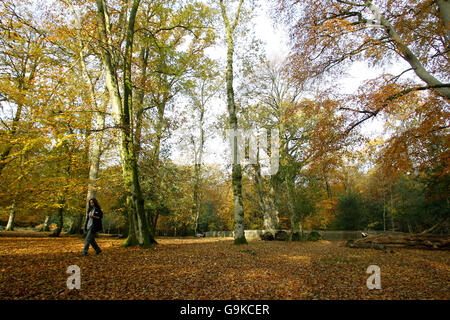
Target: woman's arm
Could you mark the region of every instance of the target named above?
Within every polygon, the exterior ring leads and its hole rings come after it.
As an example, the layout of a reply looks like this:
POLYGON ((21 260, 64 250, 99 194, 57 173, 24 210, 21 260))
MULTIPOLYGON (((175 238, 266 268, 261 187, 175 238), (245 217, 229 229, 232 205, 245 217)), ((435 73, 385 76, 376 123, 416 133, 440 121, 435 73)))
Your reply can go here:
POLYGON ((101 211, 99 210, 95 210, 94 214, 92 215, 91 216, 92 218, 101 219, 102 215, 103 215, 101 211), (98 214, 98 216, 96 215, 95 214, 98 214))

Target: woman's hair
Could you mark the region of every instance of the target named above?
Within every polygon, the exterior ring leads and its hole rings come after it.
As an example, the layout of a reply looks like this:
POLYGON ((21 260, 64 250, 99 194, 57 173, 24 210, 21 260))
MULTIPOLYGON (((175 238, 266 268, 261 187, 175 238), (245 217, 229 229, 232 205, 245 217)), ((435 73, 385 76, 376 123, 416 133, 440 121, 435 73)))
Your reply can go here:
POLYGON ((91 198, 89 201, 89 209, 87 210, 91 209, 90 201, 92 200, 94 203, 94 207, 95 207, 101 211, 101 208, 96 198, 91 198))

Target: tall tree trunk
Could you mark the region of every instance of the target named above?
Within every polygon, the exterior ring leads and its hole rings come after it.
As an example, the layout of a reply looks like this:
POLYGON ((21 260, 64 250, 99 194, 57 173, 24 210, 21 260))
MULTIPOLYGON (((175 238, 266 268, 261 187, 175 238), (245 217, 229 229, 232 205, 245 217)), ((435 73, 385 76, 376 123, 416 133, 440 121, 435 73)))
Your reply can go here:
POLYGON ((17 188, 12 198, 11 209, 7 225, 5 230, 8 231, 13 231, 14 229, 14 225, 16 213, 16 203, 18 195, 18 193, 21 189, 21 182, 25 174, 23 170, 24 162, 24 156, 28 153, 24 153, 26 154, 19 156, 20 162, 19 166, 19 171, 20 175, 16 182, 17 184, 16 188, 17 188))
MULTIPOLYGON (((100 111, 95 112, 96 123, 96 127, 98 131, 95 134, 93 144, 92 151, 90 155, 90 160, 89 177, 88 190, 86 200, 85 212, 87 212, 89 208, 89 200, 96 197, 97 191, 96 184, 97 184, 99 169, 101 154, 101 148, 103 141, 103 130, 105 126, 105 115, 103 112, 106 108, 108 102, 108 98, 105 94, 102 98, 102 103, 100 111)), ((81 231, 84 214, 82 214, 79 220, 81 224, 80 225, 79 230, 81 231)))
POLYGON ((140 67, 142 74, 140 81, 140 87, 137 91, 136 108, 136 117, 135 134, 136 156, 137 161, 139 162, 139 158, 141 149, 141 141, 142 125, 144 110, 144 96, 145 96, 143 88, 145 87, 147 78, 147 68, 148 64, 149 48, 146 46, 141 49, 140 58, 140 63, 141 63, 140 67))
POLYGON ((136 151, 134 143, 133 130, 133 117, 131 69, 132 50, 134 34, 134 27, 137 11, 139 6, 140 0, 134 0, 129 19, 126 39, 124 63, 124 87, 123 112, 121 116, 123 137, 122 138, 122 148, 124 156, 123 174, 124 176, 125 188, 127 192, 127 202, 129 210, 130 229, 130 233, 123 246, 138 244, 144 247, 149 247, 154 241, 154 236, 148 226, 148 222, 144 207, 144 201, 139 181, 137 164, 136 151))
POLYGON ((386 199, 384 189, 383 192, 383 231, 386 231, 386 199))
POLYGON ((195 170, 194 172, 195 178, 193 197, 193 213, 195 216, 195 236, 198 232, 198 225, 200 213, 200 179, 204 145, 205 140, 204 133, 204 127, 203 129, 204 121, 204 117, 205 107, 202 102, 199 107, 200 107, 199 127, 200 131, 200 140, 199 145, 197 150, 195 144, 194 138, 193 140, 193 144, 195 156, 195 170))
POLYGON ((83 232, 83 222, 84 214, 82 214, 80 213, 75 216, 73 220, 70 228, 68 232, 68 234, 82 234, 83 232))
POLYGON ((299 231, 299 225, 297 216, 296 216, 294 200, 294 185, 293 180, 289 173, 288 173, 285 179, 286 188, 287 192, 287 202, 290 220, 291 226, 292 231, 289 236, 289 240, 292 240, 293 233, 299 231))
MULTIPOLYGON (((92 152, 90 155, 90 160, 88 190, 86 200, 85 211, 87 212, 89 205, 89 200, 96 197, 96 182, 98 178, 99 165, 101 154, 101 149, 103 138, 103 132, 105 125, 105 113, 108 102, 107 94, 106 90, 102 98, 102 102, 100 108, 98 106, 95 92, 95 88, 86 66, 85 59, 85 44, 82 39, 82 35, 80 31, 82 27, 80 20, 71 2, 67 0, 65 1, 71 9, 75 19, 77 30, 80 66, 85 83, 89 93, 91 107, 94 111, 96 126, 96 131, 94 135, 92 152)), ((71 234, 81 234, 82 232, 84 213, 78 215, 75 219, 69 232, 71 234)), ((89 147, 87 151, 89 154, 89 147)))
POLYGON ((236 106, 234 98, 233 77, 233 56, 234 50, 233 33, 239 20, 240 11, 243 0, 240 0, 233 24, 230 25, 223 0, 221 0, 220 3, 222 15, 226 31, 227 53, 226 86, 227 84, 227 106, 229 118, 229 124, 233 133, 232 154, 233 161, 232 168, 232 182, 234 202, 234 244, 247 244, 247 241, 245 237, 244 218, 244 212, 242 196, 242 170, 239 160, 237 135, 238 133, 238 123, 236 106))
POLYGON ((278 209, 277 211, 276 205, 274 201, 275 193, 274 189, 271 185, 268 197, 265 194, 263 200, 265 200, 265 207, 266 209, 264 217, 264 225, 265 229, 269 231, 274 232, 279 228, 279 224, 278 209))
POLYGON ((154 242, 154 236, 149 228, 144 206, 144 201, 139 181, 135 146, 133 136, 133 122, 131 67, 132 50, 136 15, 141 0, 134 0, 130 13, 127 27, 123 70, 124 82, 124 94, 123 105, 121 100, 117 76, 117 72, 114 67, 111 53, 113 48, 108 48, 111 44, 109 26, 109 17, 104 0, 97 0, 99 33, 100 37, 104 44, 102 47, 102 60, 105 71, 105 77, 108 90, 110 94, 110 99, 116 123, 120 125, 121 135, 121 142, 120 146, 125 190, 127 194, 127 205, 129 229, 129 235, 122 245, 127 246, 139 244, 143 247, 149 247, 154 242))
POLYGON ((156 210, 152 213, 149 213, 148 216, 149 226, 151 230, 152 234, 156 235, 156 228, 159 215, 159 214, 156 210))
POLYGON ((193 194, 193 205, 192 212, 195 218, 194 225, 194 234, 197 235, 198 231, 198 227, 200 211, 200 206, 199 185, 199 180, 200 168, 200 164, 195 164, 195 178, 193 194))
POLYGON ((254 182, 258 198, 259 206, 263 211, 263 220, 264 230, 274 233, 278 229, 278 225, 279 221, 277 211, 273 199, 274 188, 270 185, 270 191, 269 193, 265 190, 262 176, 261 175, 261 167, 259 161, 259 152, 257 152, 257 164, 253 165, 255 173, 255 182, 254 182))
POLYGON ((58 217, 57 223, 57 227, 54 231, 50 236, 53 237, 59 237, 62 231, 63 227, 63 220, 64 206, 65 200, 63 197, 58 203, 57 217, 58 217))
POLYGON ((390 185, 390 196, 391 212, 391 223, 392 231, 395 231, 394 217, 392 213, 393 211, 394 213, 394 205, 393 198, 392 185, 390 185))
MULTIPOLYGON (((193 200, 193 206, 192 211, 195 218, 195 226, 194 228, 195 236, 198 232, 198 228, 200 212, 200 202, 201 204, 200 197, 200 185, 201 163, 201 156, 200 154, 200 159, 196 159, 194 176, 195 182, 194 181, 193 200), (196 162, 199 161, 199 163, 196 162)), ((201 148, 199 153, 202 153, 204 139, 203 141, 203 128, 201 128, 202 133, 201 134, 201 140, 199 148, 201 148)))
MULTIPOLYGON (((164 117, 166 104, 166 100, 164 99, 157 104, 158 118, 156 125, 155 132, 156 139, 153 144, 153 148, 151 156, 152 170, 152 184, 154 189, 157 190, 160 188, 160 181, 157 176, 159 171, 160 161, 159 157, 162 137, 164 125, 164 117)), ((153 235, 157 234, 156 233, 156 226, 159 213, 155 210, 147 211, 147 216, 146 218, 149 223, 150 228, 153 235)), ((153 237, 152 243, 157 243, 153 237)))
MULTIPOLYGON (((77 213, 74 218, 73 216, 72 223, 68 232, 68 234, 82 234, 83 232, 82 226, 83 224, 83 213, 77 213)), ((86 132, 85 137, 85 148, 83 156, 83 161, 85 164, 88 160, 89 156, 89 136, 88 132, 86 132)), ((87 173, 87 168, 86 168, 82 170, 87 173)), ((70 174, 68 171, 68 176, 70 176, 70 174)), ((82 206, 79 207, 82 208, 82 206)))
POLYGON ((12 205, 11 204, 11 209, 7 225, 5 231, 13 231, 14 229, 14 222, 16 210, 15 207, 15 200, 14 198, 12 205))

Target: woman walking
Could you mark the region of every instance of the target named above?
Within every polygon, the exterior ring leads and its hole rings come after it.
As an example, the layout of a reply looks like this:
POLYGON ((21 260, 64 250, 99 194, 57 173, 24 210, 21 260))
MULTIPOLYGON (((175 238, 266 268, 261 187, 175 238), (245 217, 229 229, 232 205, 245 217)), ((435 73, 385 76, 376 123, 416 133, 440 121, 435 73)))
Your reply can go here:
POLYGON ((103 213, 100 206, 95 198, 89 199, 89 207, 87 211, 87 214, 85 226, 85 230, 87 231, 87 236, 86 234, 84 249, 81 255, 86 256, 88 252, 89 245, 93 245, 92 246, 96 252, 96 254, 100 254, 102 251, 97 244, 95 240, 95 236, 96 232, 102 231, 102 221, 103 213))

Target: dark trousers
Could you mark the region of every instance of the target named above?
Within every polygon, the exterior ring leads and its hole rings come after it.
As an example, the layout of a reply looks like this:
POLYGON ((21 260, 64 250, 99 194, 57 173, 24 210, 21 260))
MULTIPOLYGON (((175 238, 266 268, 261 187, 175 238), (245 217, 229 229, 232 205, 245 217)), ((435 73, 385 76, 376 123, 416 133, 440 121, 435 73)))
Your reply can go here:
POLYGON ((90 244, 98 254, 101 250, 97 244, 95 240, 95 236, 96 232, 92 230, 94 229, 91 227, 88 231, 85 239, 85 243, 84 247, 83 254, 87 254, 89 247, 90 244))

